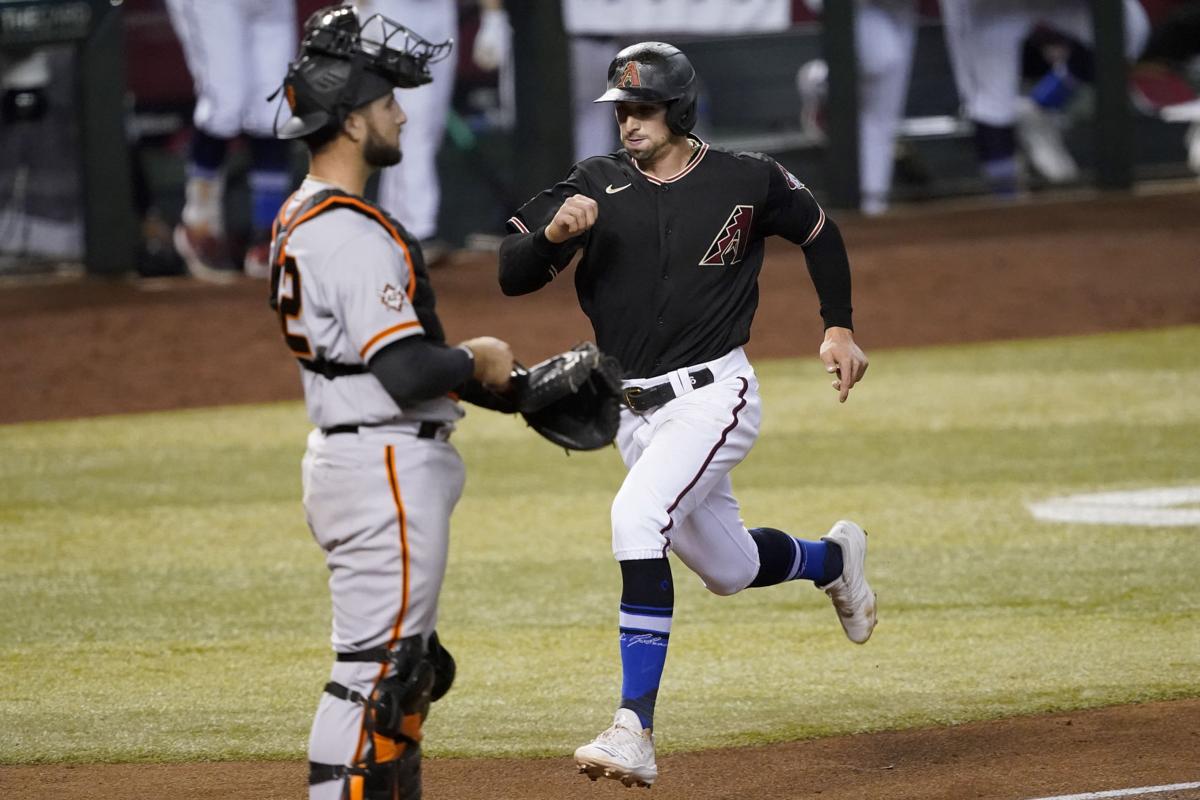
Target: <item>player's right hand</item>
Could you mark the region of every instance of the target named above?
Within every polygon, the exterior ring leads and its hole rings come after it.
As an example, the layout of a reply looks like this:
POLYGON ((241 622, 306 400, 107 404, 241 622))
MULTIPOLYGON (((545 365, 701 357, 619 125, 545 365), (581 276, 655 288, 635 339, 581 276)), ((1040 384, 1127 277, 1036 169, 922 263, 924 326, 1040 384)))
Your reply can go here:
POLYGON ((545 235, 548 241, 557 244, 584 233, 595 224, 598 212, 598 204, 594 199, 580 194, 570 196, 560 207, 549 224, 545 227, 545 235))
POLYGON ((490 388, 503 391, 508 388, 514 362, 513 354, 508 343, 490 336, 471 338, 461 343, 469 348, 475 356, 473 377, 490 388))

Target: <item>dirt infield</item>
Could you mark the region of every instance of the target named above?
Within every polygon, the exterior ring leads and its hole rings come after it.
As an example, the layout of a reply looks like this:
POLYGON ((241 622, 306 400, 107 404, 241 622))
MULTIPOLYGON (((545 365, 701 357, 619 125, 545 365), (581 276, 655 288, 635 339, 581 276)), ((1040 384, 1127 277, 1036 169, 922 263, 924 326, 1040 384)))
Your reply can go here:
MULTIPOLYGON (((882 220, 847 220, 842 224, 853 261, 857 340, 867 349, 1058 335, 1200 322, 1200 189, 1196 191, 1019 206, 902 213, 882 220)), ((0 396, 0 423, 300 398, 296 366, 287 358, 261 282, 244 281, 229 287, 204 286, 180 278, 150 281, 73 281, 9 287, 0 292, 0 340, 16 345, 0 349, 0 371, 10 385, 0 396)), ((575 303, 569 273, 541 292, 521 298, 503 298, 496 283, 494 255, 469 255, 434 273, 440 313, 451 341, 490 332, 511 342, 519 358, 527 364, 591 336, 590 327, 575 303)), ((761 302, 749 351, 752 357, 815 355, 821 332, 814 293, 797 247, 774 241, 761 280, 761 302)))
MULTIPOLYGON (((528 760, 428 759, 425 766, 426 800, 602 800, 606 798, 661 800, 762 800, 812 798, 823 800, 1015 800, 1071 793, 1200 782, 1200 699, 931 729, 833 738, 744 749, 661 756, 659 780, 651 790, 627 789, 614 781, 591 782, 575 772, 570 758, 528 760)), ((305 795, 305 765, 299 762, 238 762, 234 763, 0 768, 0 791, 6 797, 48 797, 84 800, 153 800, 182 797, 192 800, 226 800, 234 797, 261 800, 295 800, 305 795)), ((1153 800, 1196 800, 1200 789, 1153 795, 1153 800)))
MULTIPOLYGON (((866 350, 1200 323, 1200 186, 1134 198, 1114 196, 997 208, 921 209, 874 221, 849 219, 842 224, 854 265, 857 338, 866 350)), ((1200 781, 1200 698, 1076 713, 662 757, 655 800, 821 798, 825 800, 1023 798, 1200 781)), ((0 299, 0 368, 7 386, 0 396, 0 423, 300 398, 296 367, 286 356, 261 283, 245 281, 221 288, 170 279, 155 281, 60 280, 2 287, 0 299)), ((298 762, 0 767, 0 797, 115 798, 298 798, 304 796, 304 765, 298 762)), ((527 364, 591 336, 567 279, 529 298, 503 299, 494 280, 494 256, 464 255, 433 275, 443 322, 452 341, 487 332, 509 340, 527 364)), ((427 799, 598 798, 641 794, 609 781, 593 784, 573 773, 568 758, 529 761, 433 759, 427 763, 427 799)), ((798 250, 777 242, 769 251, 751 356, 814 356, 821 337, 815 298, 798 250)), ((1152 795, 1156 800, 1200 797, 1195 789, 1152 795)))

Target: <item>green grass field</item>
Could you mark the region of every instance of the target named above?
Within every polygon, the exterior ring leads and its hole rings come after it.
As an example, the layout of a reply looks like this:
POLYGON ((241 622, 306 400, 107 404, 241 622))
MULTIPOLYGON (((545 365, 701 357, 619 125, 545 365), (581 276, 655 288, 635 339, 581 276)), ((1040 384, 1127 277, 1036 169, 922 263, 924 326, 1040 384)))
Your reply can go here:
MULTIPOLYGON (((1024 503, 1067 492, 1200 485, 1200 326, 1133 334, 875 353, 866 382, 840 407, 817 360, 759 362, 764 399, 763 438, 733 477, 747 521, 818 537, 837 517, 853 517, 871 530, 870 575, 880 598, 881 622, 868 646, 848 644, 824 595, 802 583, 713 597, 676 561, 677 608, 656 733, 662 751, 764 742, 1200 695, 1200 528, 1043 523, 1033 520, 1024 503)), ((303 758, 310 718, 330 666, 325 568, 306 528, 299 498, 299 464, 308 427, 300 404, 290 403, 0 427, 0 763, 303 758)), ((456 514, 440 629, 459 662, 459 683, 429 718, 427 744, 433 756, 563 755, 607 725, 620 688, 614 626, 620 575, 609 553, 608 506, 624 474, 615 450, 567 457, 513 419, 480 411, 471 414, 454 440, 468 463, 468 488, 456 514)))

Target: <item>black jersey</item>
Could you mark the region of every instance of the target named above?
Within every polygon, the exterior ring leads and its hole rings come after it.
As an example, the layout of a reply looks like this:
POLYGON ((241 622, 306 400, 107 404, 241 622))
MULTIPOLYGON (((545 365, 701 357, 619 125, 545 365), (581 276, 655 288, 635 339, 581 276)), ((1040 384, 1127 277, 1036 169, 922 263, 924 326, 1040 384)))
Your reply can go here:
MULTIPOLYGON (((574 278, 581 307, 593 324, 599 348, 619 359, 628 377, 646 377, 721 357, 747 341, 758 302, 757 278, 763 262, 764 238, 776 234, 802 246, 815 241, 827 223, 824 212, 804 185, 774 160, 764 155, 725 152, 692 138, 697 151, 682 171, 666 180, 647 175, 625 151, 578 162, 566 180, 532 198, 508 222, 513 232, 536 232, 548 223, 566 198, 581 193, 598 201, 597 223, 583 235, 554 248, 543 283, 567 265, 576 250, 584 250, 574 278)), ((836 275, 828 291, 818 282, 826 324, 851 327, 848 266, 843 281, 836 275)))

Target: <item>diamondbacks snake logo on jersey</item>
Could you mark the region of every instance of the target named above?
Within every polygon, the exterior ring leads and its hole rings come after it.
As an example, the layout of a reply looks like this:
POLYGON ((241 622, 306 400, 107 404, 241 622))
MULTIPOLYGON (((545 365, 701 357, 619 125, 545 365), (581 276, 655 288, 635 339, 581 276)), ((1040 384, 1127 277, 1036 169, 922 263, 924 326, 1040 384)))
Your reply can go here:
POLYGON ((700 266, 725 266, 739 263, 743 257, 750 239, 750 230, 754 210, 752 205, 739 204, 735 206, 700 262, 700 266))

